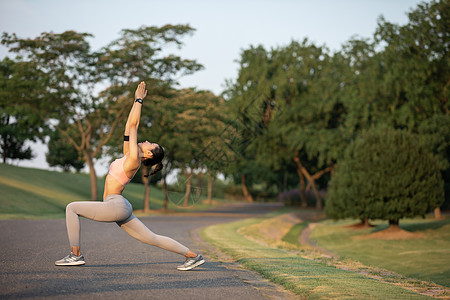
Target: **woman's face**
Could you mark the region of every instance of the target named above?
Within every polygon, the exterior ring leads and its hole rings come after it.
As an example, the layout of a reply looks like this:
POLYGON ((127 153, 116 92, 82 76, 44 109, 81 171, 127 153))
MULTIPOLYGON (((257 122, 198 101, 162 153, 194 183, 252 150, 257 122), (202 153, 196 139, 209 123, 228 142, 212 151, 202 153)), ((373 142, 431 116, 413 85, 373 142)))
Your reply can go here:
POLYGON ((158 147, 159 147, 159 145, 155 143, 151 143, 147 141, 140 143, 138 143, 139 148, 140 147, 142 154, 144 158, 149 158, 153 157, 153 153, 150 151, 152 150, 158 147))

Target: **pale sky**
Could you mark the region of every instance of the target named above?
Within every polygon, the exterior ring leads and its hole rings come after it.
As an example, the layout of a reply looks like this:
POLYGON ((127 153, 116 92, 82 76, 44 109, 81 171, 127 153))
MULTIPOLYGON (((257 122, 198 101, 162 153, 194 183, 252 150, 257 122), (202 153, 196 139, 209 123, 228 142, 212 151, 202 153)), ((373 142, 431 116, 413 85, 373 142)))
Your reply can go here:
MULTIPOLYGON (((196 29, 195 33, 183 39, 185 44, 181 50, 176 52, 180 57, 197 60, 205 69, 180 80, 180 87, 195 87, 219 94, 223 91, 225 80, 236 78, 238 69, 236 61, 239 57, 242 49, 261 44, 267 49, 288 44, 292 40, 300 41, 306 38, 319 45, 325 45, 332 50, 339 50, 343 44, 353 36, 371 38, 376 28, 378 16, 382 15, 390 22, 404 24, 408 21, 406 13, 423 1, 413 0, 267 0, 244 0, 210 1, 191 0, 177 1, 130 0, 124 1, 108 0, 0 0, 0 32, 16 33, 19 37, 28 38, 37 37, 40 33, 52 31, 58 33, 68 30, 91 33, 95 37, 89 40, 94 51, 119 37, 120 29, 135 29, 143 25, 152 26, 161 26, 167 24, 189 24, 196 29)), ((19 165, 40 168, 48 168, 45 158, 46 146, 37 144, 35 150, 37 157, 31 161, 21 161, 19 165)), ((8 54, 6 48, 0 45, 0 60, 8 54)), ((105 172, 105 162, 97 166, 99 176, 105 172)))

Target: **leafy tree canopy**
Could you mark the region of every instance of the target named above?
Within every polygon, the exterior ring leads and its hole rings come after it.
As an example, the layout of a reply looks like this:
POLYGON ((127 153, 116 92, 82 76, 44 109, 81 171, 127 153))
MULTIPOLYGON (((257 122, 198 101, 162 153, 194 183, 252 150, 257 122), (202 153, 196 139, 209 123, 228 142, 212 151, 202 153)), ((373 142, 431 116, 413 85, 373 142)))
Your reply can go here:
POLYGON ((401 218, 424 215, 442 204, 444 198, 443 181, 439 171, 439 165, 437 159, 421 145, 417 136, 406 131, 396 130, 385 127, 381 128, 373 128, 364 132, 349 145, 345 152, 344 158, 339 162, 332 180, 327 199, 326 211, 329 216, 337 219, 349 217, 364 219, 380 219, 389 220, 391 224, 397 224, 401 218))

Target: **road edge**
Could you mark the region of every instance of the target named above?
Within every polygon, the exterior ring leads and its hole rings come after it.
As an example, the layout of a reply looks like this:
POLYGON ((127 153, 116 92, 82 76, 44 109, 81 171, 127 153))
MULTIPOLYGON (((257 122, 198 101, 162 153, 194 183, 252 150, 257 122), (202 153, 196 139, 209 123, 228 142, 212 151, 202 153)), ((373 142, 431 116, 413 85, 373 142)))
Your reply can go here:
POLYGON ((211 225, 199 227, 190 231, 190 235, 195 244, 203 251, 202 255, 213 261, 220 263, 224 267, 232 272, 235 277, 254 288, 263 296, 270 299, 299 299, 299 296, 281 286, 274 283, 262 277, 262 275, 255 271, 246 268, 237 262, 230 256, 224 253, 218 248, 207 242, 200 236, 200 231, 211 225))

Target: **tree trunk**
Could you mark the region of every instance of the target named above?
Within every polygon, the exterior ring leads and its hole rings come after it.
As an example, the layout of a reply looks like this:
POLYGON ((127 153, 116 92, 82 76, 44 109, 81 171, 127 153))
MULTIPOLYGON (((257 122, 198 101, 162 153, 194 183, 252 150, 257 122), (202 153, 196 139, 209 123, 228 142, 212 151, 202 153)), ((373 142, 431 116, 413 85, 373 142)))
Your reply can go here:
POLYGON ((203 182, 203 173, 201 170, 198 175, 198 189, 196 189, 197 196, 200 198, 202 192, 203 182))
POLYGON ((308 181, 308 186, 310 186, 313 190, 316 200, 316 208, 318 209, 322 209, 323 207, 322 198, 321 198, 319 193, 315 184, 315 181, 327 172, 332 172, 333 170, 333 166, 328 167, 312 175, 308 172, 306 168, 302 165, 297 153, 295 157, 294 156, 294 160, 297 166, 297 172, 301 171, 301 173, 305 176, 308 181))
POLYGON ((306 169, 301 163, 299 158, 297 154, 294 158, 294 160, 297 166, 297 170, 300 170, 301 174, 303 174, 306 178, 308 180, 308 184, 312 187, 316 200, 316 208, 318 209, 322 209, 322 200, 317 190, 314 179, 309 173, 306 169))
POLYGON ((397 219, 393 219, 389 220, 390 229, 399 229, 399 220, 397 219))
POLYGON ((85 160, 88 165, 90 174, 91 192, 91 200, 94 201, 98 200, 98 196, 97 179, 96 172, 94 166, 93 158, 92 157, 89 153, 85 151, 83 154, 85 160))
MULTIPOLYGON (((5 134, 2 137, 2 143, 3 141, 2 148, 2 155, 3 163, 6 164, 7 156, 7 148, 6 150, 7 144, 7 133, 3 133, 5 134)), ((8 114, 6 118, 6 124, 4 125, 8 125, 9 123, 10 118, 8 114)))
POLYGON ((249 192, 246 185, 246 179, 245 175, 242 175, 241 178, 241 183, 245 200, 248 202, 252 202, 254 201, 252 196, 249 192))
POLYGON ((164 195, 165 195, 163 207, 163 211, 167 211, 168 207, 168 189, 166 177, 166 173, 164 173, 163 176, 164 193, 164 195))
POLYGON ((299 178, 299 193, 301 201, 301 206, 302 208, 306 208, 308 206, 305 193, 305 182, 304 177, 300 169, 298 168, 297 167, 297 171, 299 178))
POLYGON ((315 184, 315 181, 309 173, 304 167, 302 170, 302 171, 312 188, 316 199, 316 207, 317 209, 321 209, 323 208, 322 199, 319 194, 317 188, 315 184))
POLYGON ((441 218, 441 212, 440 207, 436 207, 434 210, 434 216, 436 220, 440 220, 441 218))
POLYGON ((142 174, 142 178, 144 185, 145 189, 143 203, 143 209, 144 213, 148 213, 150 210, 150 201, 149 203, 150 192, 149 177, 144 176, 145 173, 146 175, 146 168, 144 168, 142 174))
MULTIPOLYGON (((323 208, 322 197, 320 197, 319 192, 317 189, 316 184, 313 179, 311 182, 311 186, 313 189, 314 196, 316 197, 316 207, 317 209, 321 209, 323 208)), ((311 176, 307 176, 308 180, 311 180, 311 176)))
POLYGON ((191 188, 191 175, 186 172, 184 173, 187 175, 186 188, 184 199, 184 201, 183 206, 186 207, 188 206, 188 202, 190 194, 191 188))
POLYGON ((212 204, 212 200, 213 184, 213 177, 209 172, 208 174, 208 202, 211 206, 212 204))
POLYGON ((361 225, 364 227, 371 227, 370 223, 369 222, 369 218, 365 218, 361 219, 361 225))

